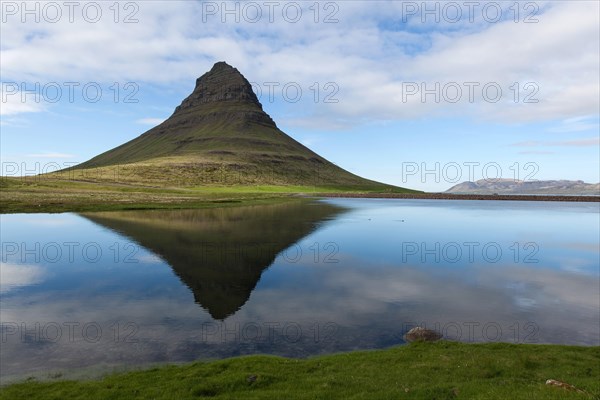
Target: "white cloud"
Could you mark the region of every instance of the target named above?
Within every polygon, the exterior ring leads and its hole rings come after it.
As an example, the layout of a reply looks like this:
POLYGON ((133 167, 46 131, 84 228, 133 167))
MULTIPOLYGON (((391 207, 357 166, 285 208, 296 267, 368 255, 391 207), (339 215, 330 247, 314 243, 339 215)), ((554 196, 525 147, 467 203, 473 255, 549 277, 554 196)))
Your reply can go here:
POLYGON ((40 112, 46 109, 45 105, 41 101, 36 101, 33 96, 26 96, 22 97, 20 92, 13 93, 12 91, 7 93, 0 89, 0 98, 2 99, 0 103, 0 116, 6 117, 7 116, 13 116, 18 114, 27 113, 40 112))
POLYGON ((565 133, 568 132, 578 132, 582 131, 593 130, 598 131, 599 123, 592 121, 597 119, 592 116, 580 116, 566 119, 562 121, 560 125, 549 130, 551 132, 565 133))
POLYGON ((521 151, 517 153, 519 154, 530 155, 544 155, 555 154, 555 152, 547 151, 521 151))
POLYGON ((150 254, 145 254, 138 256, 135 257, 135 259, 142 263, 147 264, 155 264, 164 263, 165 261, 159 256, 155 254, 152 254, 148 253, 150 254))
POLYGON ((596 137, 594 138, 581 139, 558 142, 552 142, 552 145, 560 146, 564 146, 587 147, 596 147, 600 146, 600 137, 596 137))
POLYGON ((600 146, 600 137, 596 137, 592 138, 587 138, 570 140, 562 141, 528 141, 515 143, 510 146, 516 147, 541 147, 545 146, 566 147, 596 147, 600 146))
MULTIPOLYGON (((299 82, 304 89, 318 83, 336 82, 340 88, 338 104, 319 103, 313 110, 334 120, 347 120, 358 123, 374 119, 400 119, 463 114, 476 118, 509 121, 539 121, 575 118, 582 115, 596 115, 599 107, 599 6, 597 2, 539 2, 538 23, 512 22, 486 23, 478 13, 473 23, 463 18, 459 24, 421 23, 419 17, 402 24, 403 2, 382 2, 377 6, 364 2, 338 3, 337 24, 314 23, 309 4, 303 4, 305 18, 294 24, 288 23, 276 12, 274 24, 264 18, 257 24, 228 22, 223 24, 219 15, 203 20, 202 3, 178 2, 165 8, 161 2, 139 2, 138 24, 113 23, 112 18, 104 18, 96 24, 86 23, 79 18, 73 25, 65 21, 54 24, 23 24, 10 21, 4 25, 1 64, 4 76, 14 80, 41 81, 131 81, 170 85, 174 83, 188 84, 211 66, 214 61, 225 60, 239 69, 252 81, 299 82), (418 95, 402 101, 403 81, 426 82, 429 87, 436 83, 495 82, 503 89, 502 101, 488 104, 479 94, 472 105, 465 93, 457 105, 442 101, 438 103, 428 98, 424 103, 418 95), (530 91, 523 87, 528 82, 534 82, 539 88, 537 104, 523 104, 522 100, 530 91), (514 103, 511 85, 519 83, 519 103, 514 103)), ((326 13, 321 9, 321 23, 326 13)))
POLYGON ((144 118, 136 120, 136 123, 146 125, 150 125, 155 126, 163 122, 164 122, 165 119, 163 118, 144 118))

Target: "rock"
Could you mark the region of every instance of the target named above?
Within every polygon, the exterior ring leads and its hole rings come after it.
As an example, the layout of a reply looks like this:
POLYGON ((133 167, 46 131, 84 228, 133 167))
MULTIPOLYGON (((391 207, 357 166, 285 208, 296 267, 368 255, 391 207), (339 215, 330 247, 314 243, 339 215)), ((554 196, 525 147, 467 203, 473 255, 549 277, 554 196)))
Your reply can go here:
POLYGON ((238 120, 242 119, 248 125, 256 124, 276 128, 276 124, 268 114, 264 112, 261 105, 248 80, 235 68, 224 62, 217 62, 212 69, 197 79, 195 88, 192 94, 185 99, 176 109, 173 117, 184 115, 190 117, 183 122, 196 124, 227 119, 238 120), (237 104, 236 108, 229 109, 222 106, 227 103, 237 104), (201 118, 196 117, 193 112, 200 113, 201 118), (214 112, 206 114, 209 109, 214 110, 214 112))
POLYGON ((433 330, 431 330, 421 327, 416 327, 411 329, 404 335, 404 339, 409 342, 419 341, 430 342, 434 342, 442 338, 441 334, 433 330))
POLYGON ((554 387, 561 388, 572 391, 575 391, 581 393, 588 393, 574 386, 567 383, 552 379, 548 379, 546 382, 546 385, 554 387))
POLYGON ((257 376, 255 375, 249 375, 247 378, 247 382, 250 383, 252 383, 256 381, 257 380, 257 376))

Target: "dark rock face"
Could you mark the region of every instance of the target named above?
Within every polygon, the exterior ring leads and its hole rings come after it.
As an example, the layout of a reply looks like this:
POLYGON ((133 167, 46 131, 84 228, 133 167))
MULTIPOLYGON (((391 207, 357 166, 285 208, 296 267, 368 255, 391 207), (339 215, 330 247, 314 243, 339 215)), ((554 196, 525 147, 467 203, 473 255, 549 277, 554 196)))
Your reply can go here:
POLYGON ((239 105, 239 112, 231 113, 232 107, 228 107, 228 112, 216 111, 205 116, 205 120, 217 119, 225 117, 233 120, 233 117, 242 118, 245 123, 250 124, 254 123, 267 126, 276 127, 275 123, 263 109, 249 82, 237 69, 224 62, 217 62, 212 69, 197 79, 195 89, 175 110, 173 117, 200 111, 204 108, 209 109, 218 108, 220 104, 231 106, 239 105))
POLYGON ((205 103, 225 101, 233 101, 250 102, 259 105, 258 99, 252 90, 251 85, 237 69, 224 62, 217 62, 210 71, 206 73, 196 80, 196 86, 191 95, 184 99, 181 105, 175 111, 184 110, 205 103))

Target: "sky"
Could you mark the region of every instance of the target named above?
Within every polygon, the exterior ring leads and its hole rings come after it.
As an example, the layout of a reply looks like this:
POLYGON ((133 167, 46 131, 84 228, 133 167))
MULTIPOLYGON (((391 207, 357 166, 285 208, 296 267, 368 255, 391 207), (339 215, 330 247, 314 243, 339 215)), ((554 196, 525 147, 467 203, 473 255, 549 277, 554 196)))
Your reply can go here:
POLYGON ((336 164, 358 175, 400 186, 429 191, 442 191, 460 182, 494 178, 529 180, 564 179, 600 183, 600 2, 594 1, 417 1, 248 1, 244 2, 202 1, 104 1, 42 2, 0 1, 0 133, 2 176, 29 175, 74 165, 134 138, 169 117, 194 88, 195 80, 220 60, 237 68, 252 84, 264 108, 283 131, 336 164))

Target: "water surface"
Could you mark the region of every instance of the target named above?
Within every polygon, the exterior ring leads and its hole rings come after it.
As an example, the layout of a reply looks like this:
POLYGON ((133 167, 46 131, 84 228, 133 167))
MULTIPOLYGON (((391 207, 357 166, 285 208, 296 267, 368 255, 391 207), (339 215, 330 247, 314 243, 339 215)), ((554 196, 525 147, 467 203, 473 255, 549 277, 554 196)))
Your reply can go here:
POLYGON ((347 199, 318 201, 296 201, 283 204, 203 210, 110 212, 74 214, 22 214, 1 216, 2 258, 0 282, 2 335, 0 369, 3 378, 45 371, 183 361, 258 353, 299 357, 355 349, 380 348, 403 343, 403 334, 417 324, 441 331, 447 338, 470 342, 493 341, 600 345, 599 236, 600 213, 598 203, 347 199))

